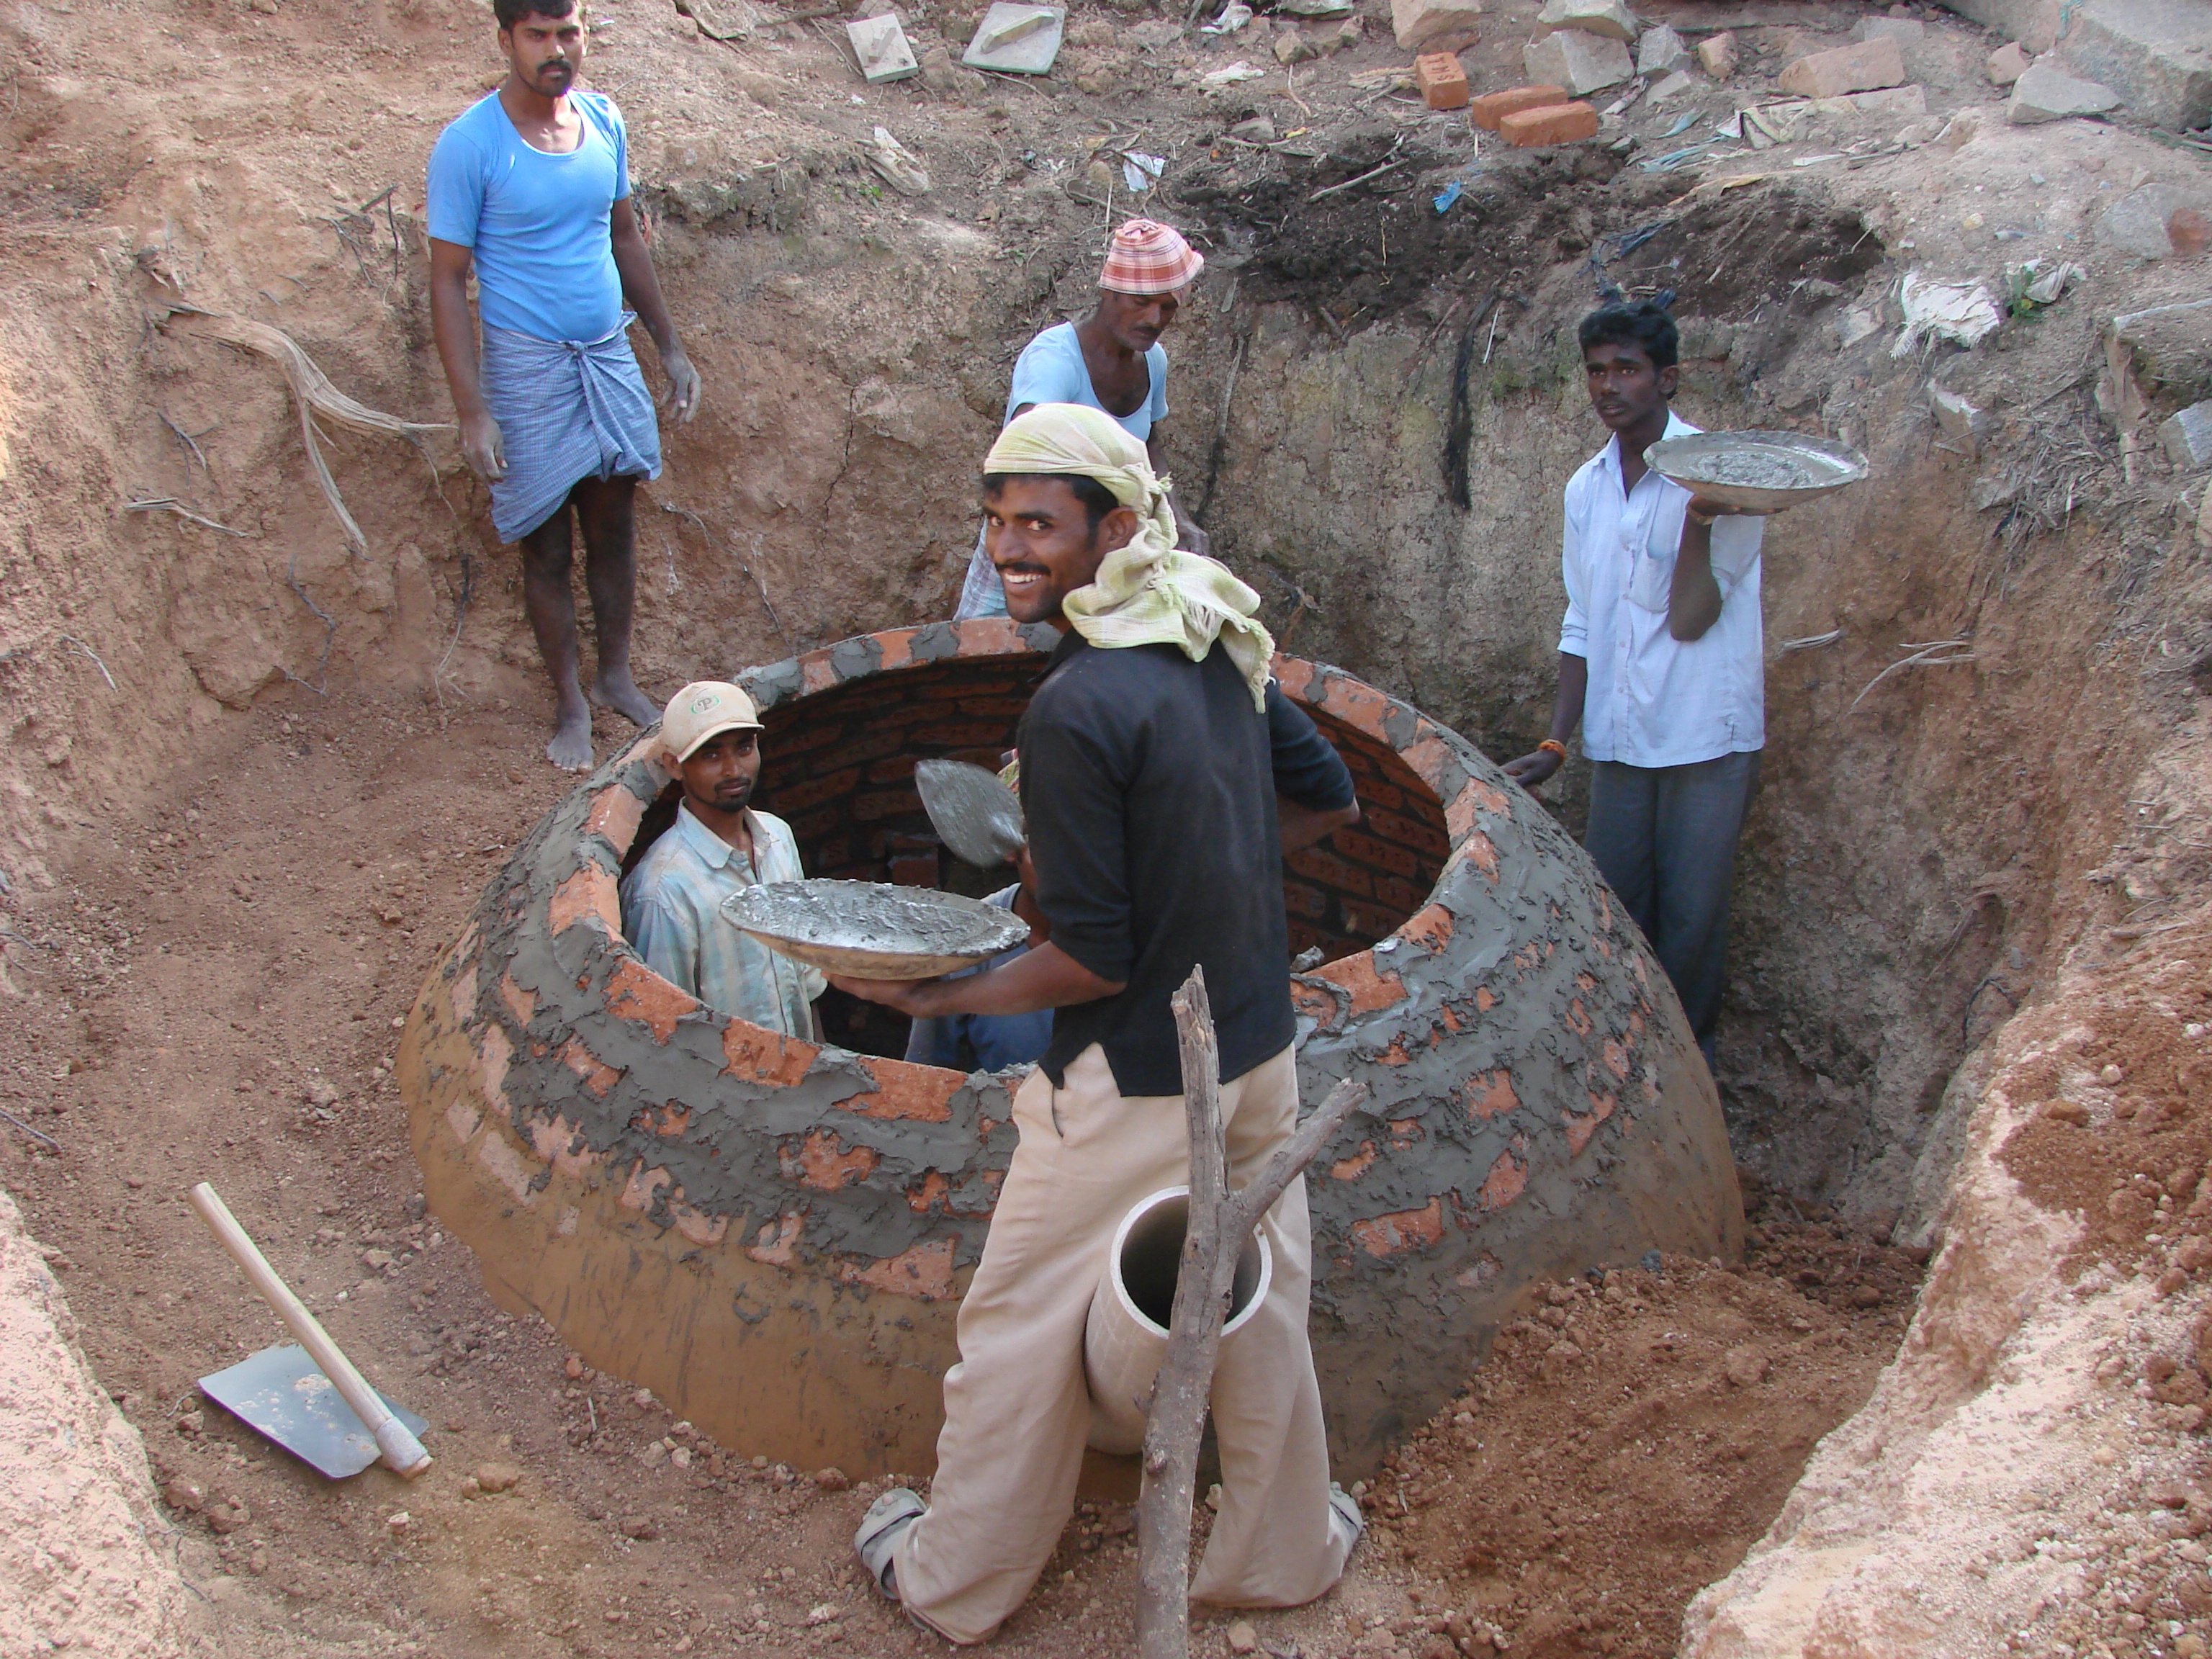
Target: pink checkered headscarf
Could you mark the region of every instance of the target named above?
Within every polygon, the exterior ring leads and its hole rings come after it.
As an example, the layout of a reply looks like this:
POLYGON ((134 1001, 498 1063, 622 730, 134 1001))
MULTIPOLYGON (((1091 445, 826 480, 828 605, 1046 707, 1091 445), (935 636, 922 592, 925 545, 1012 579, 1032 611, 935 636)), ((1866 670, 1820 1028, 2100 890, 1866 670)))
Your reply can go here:
POLYGON ((1139 218, 1127 221, 1114 232, 1098 285, 1101 289, 1135 295, 1164 295, 1184 287, 1196 277, 1205 264, 1204 258, 1174 228, 1148 219, 1139 218))

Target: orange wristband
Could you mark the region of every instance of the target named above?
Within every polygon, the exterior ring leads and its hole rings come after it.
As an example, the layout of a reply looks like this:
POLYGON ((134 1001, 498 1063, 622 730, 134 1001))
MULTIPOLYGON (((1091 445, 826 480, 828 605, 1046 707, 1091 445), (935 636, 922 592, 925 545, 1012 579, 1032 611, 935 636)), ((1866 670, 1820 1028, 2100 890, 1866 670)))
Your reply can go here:
POLYGON ((1563 762, 1567 757, 1567 751, 1565 744, 1556 739, 1547 738, 1536 745, 1539 752, 1548 751, 1557 755, 1563 762))

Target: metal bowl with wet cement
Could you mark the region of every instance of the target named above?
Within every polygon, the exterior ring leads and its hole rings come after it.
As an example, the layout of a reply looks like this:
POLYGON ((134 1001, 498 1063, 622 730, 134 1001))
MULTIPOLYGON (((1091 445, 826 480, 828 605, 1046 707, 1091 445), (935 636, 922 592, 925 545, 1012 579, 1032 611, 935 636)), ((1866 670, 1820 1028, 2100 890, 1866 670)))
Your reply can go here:
POLYGON ((1864 479, 1869 465, 1863 455, 1842 443, 1795 432, 1747 430, 1700 433, 1662 441, 1644 450, 1645 463, 1664 477, 1702 498, 1740 508, 1773 513, 1797 506, 1864 479))
POLYGON ((722 901, 722 914, 743 931, 787 956, 835 974, 860 979, 899 980, 930 978, 985 962, 1026 939, 1028 926, 1011 913, 948 891, 848 880, 812 879, 750 887, 722 901))

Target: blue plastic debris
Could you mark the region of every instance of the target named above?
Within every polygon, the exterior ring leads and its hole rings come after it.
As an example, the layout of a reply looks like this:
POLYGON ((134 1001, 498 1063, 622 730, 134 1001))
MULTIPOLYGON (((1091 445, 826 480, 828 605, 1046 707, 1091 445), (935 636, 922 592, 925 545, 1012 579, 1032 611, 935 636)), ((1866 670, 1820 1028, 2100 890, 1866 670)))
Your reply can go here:
POLYGON ((1463 193, 1463 181, 1455 179, 1449 182, 1433 199, 1434 210, 1440 216, 1445 214, 1463 193))

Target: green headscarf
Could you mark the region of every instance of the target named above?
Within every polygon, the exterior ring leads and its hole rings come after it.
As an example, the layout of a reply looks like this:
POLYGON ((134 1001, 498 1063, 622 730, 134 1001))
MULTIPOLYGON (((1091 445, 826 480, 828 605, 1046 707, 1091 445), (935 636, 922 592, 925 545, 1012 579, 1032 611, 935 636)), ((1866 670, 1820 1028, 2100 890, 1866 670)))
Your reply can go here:
POLYGON ((1176 547, 1176 526, 1169 501, 1170 480, 1154 476, 1145 447, 1103 410, 1072 404, 1042 404, 1007 424, 986 459, 985 472, 1080 475, 1096 479, 1139 516, 1139 529, 1128 544, 1106 555, 1093 582, 1066 596, 1062 609, 1073 628, 1094 646, 1109 648, 1153 643, 1177 645, 1193 661, 1203 660, 1218 639, 1251 689, 1255 708, 1263 708, 1274 642, 1256 617, 1260 597, 1217 560, 1176 547))

